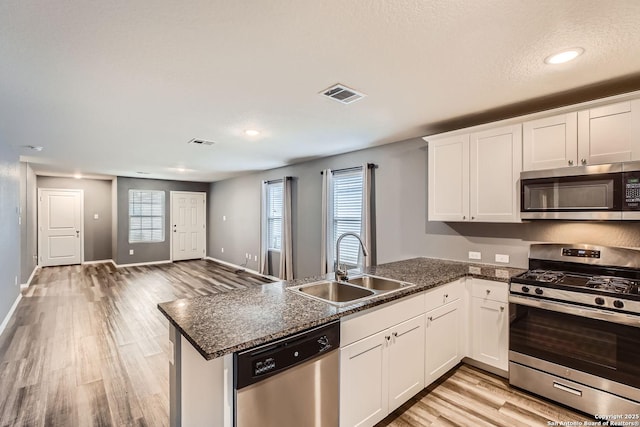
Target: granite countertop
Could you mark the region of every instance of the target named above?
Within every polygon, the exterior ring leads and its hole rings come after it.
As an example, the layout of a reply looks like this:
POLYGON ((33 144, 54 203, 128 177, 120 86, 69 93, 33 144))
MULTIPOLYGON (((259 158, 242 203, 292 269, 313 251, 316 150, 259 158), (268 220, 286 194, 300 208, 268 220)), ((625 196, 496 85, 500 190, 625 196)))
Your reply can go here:
POLYGON ((339 307, 302 296, 288 290, 289 287, 325 279, 334 275, 319 276, 296 280, 275 282, 239 291, 159 303, 157 307, 206 360, 211 360, 224 355, 249 348, 311 328, 372 307, 454 281, 459 278, 467 276, 507 282, 508 278, 526 271, 521 269, 426 258, 415 258, 366 268, 366 273, 411 283, 415 286, 350 305, 339 307))

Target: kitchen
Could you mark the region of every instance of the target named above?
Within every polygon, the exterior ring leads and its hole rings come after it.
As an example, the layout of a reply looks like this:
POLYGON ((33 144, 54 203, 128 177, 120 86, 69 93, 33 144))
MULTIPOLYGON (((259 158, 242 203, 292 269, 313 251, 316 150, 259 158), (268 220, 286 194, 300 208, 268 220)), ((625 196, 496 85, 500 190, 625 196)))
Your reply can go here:
MULTIPOLYGON (((519 98, 496 98, 489 106, 477 104, 468 110, 458 110, 460 102, 441 94, 434 97, 441 100, 442 118, 464 117, 463 123, 422 128, 410 135, 397 133, 390 137, 394 143, 296 164, 277 169, 271 163, 268 171, 215 182, 209 185, 208 244, 207 253, 212 257, 238 265, 245 263, 248 268, 259 269, 256 260, 247 261, 246 253, 259 254, 260 195, 259 182, 289 176, 297 177, 297 186, 294 205, 298 211, 294 220, 294 270, 296 277, 316 276, 319 272, 321 206, 320 172, 327 168, 340 169, 367 162, 376 163, 376 263, 384 263, 417 257, 468 260, 469 251, 481 253, 480 262, 495 264, 495 255, 510 255, 509 266, 527 268, 529 243, 540 242, 583 242, 607 246, 637 247, 640 240, 635 222, 580 222, 562 221, 503 224, 427 221, 427 147, 421 136, 531 112, 637 90, 637 79, 630 78, 637 69, 630 58, 629 69, 624 70, 627 79, 611 73, 608 87, 595 83, 608 77, 596 75, 581 81, 582 91, 559 83, 567 79, 555 69, 549 72, 557 79, 548 84, 554 89, 529 94, 524 92, 519 98), (544 95, 548 97, 523 107, 514 103, 544 95), (500 109, 504 104, 512 107, 500 109), (477 111, 488 111, 483 115, 477 111)), ((10 283, 6 299, 3 293, 3 317, 15 299, 14 280, 16 266, 20 263, 14 250, 5 247, 3 283, 10 283)), ((45 141, 42 135, 14 134, 16 148, 26 141, 45 141)), ((365 108, 374 95, 370 93, 367 97, 350 106, 334 105, 341 108, 365 108)), ((344 109, 337 113, 329 113, 329 121, 340 123, 351 120, 342 116, 344 109)), ((32 167, 38 167, 37 153, 26 153, 17 148, 21 155, 28 157, 32 167)), ((420 116, 417 123, 425 123, 425 111, 412 106, 413 114, 420 116)), ((17 179, 11 178, 11 189, 3 199, 19 198, 13 189, 17 179)), ((315 157, 292 150, 287 158, 315 157)), ((14 227, 7 227, 9 239, 18 240, 14 227)), ((272 153, 256 147, 260 157, 268 158, 272 153)), ((345 82, 366 91, 374 84, 367 85, 345 82)), ((397 114, 388 113, 381 121, 394 121, 397 114)), ((142 169, 135 165, 122 168, 130 172, 142 169)), ((11 212, 2 211, 10 221, 15 215, 12 207, 11 212)), ((336 82, 332 80, 316 90, 321 90, 336 82)), ((120 135, 118 139, 130 141, 130 136, 120 135)), ((183 175, 183 180, 198 180, 188 175, 183 175)), ((415 97, 427 99, 430 94, 424 93, 415 97)), ((97 135, 101 132, 78 132, 87 135, 97 135)), ((52 135, 61 133, 59 129, 50 129, 52 135)), ((106 155, 99 152, 94 157, 104 159, 106 155)), ((16 156, 7 150, 7 159, 16 156)), ((490 94, 484 93, 481 98, 491 98, 490 94)), ((208 169, 210 165, 203 165, 196 168, 208 169)), ((588 58, 591 48, 581 58, 588 58)), ((400 123, 406 130, 412 126, 400 123)), ((26 282, 28 277, 21 277, 20 282, 26 282)), ((127 152, 126 147, 114 151, 127 152)), ((96 160, 87 159, 87 166, 96 160)), ((369 68, 375 68, 375 60, 369 68)))

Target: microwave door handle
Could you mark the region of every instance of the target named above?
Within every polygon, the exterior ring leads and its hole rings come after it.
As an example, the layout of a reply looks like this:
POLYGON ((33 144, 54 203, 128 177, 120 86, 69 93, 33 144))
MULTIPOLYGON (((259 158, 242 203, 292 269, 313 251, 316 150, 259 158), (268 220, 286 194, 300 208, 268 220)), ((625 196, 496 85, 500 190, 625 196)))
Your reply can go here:
POLYGON ((640 328, 640 316, 629 315, 624 313, 613 312, 609 312, 593 308, 583 307, 577 306, 570 304, 514 295, 509 295, 509 301, 510 303, 538 308, 551 311, 611 322, 624 325, 640 328))

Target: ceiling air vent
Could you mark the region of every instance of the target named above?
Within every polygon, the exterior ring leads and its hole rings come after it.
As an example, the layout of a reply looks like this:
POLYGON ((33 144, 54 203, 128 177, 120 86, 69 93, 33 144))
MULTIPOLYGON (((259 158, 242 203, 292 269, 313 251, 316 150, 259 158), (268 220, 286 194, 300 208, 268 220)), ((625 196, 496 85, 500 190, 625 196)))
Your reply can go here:
POLYGON ((337 84, 321 92, 324 95, 328 97, 344 104, 349 104, 354 102, 362 98, 367 95, 358 92, 345 86, 340 84, 337 84))
POLYGON ((214 145, 214 142, 195 138, 188 141, 189 144, 202 145, 210 146, 214 145))

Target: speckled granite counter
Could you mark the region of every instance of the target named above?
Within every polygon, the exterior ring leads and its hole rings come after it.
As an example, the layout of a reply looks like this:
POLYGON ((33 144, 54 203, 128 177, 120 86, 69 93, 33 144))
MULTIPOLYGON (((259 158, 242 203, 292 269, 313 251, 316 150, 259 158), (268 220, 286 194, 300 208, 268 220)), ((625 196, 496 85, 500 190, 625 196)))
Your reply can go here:
POLYGON ((415 284, 416 286, 343 307, 338 307, 299 295, 286 289, 292 286, 323 280, 325 276, 320 276, 285 282, 276 282, 240 291, 173 301, 159 304, 158 308, 205 359, 210 360, 227 354, 256 346, 375 306, 451 282, 466 275, 491 280, 506 281, 511 277, 525 271, 520 269, 425 258, 416 258, 367 268, 366 273, 415 284))

